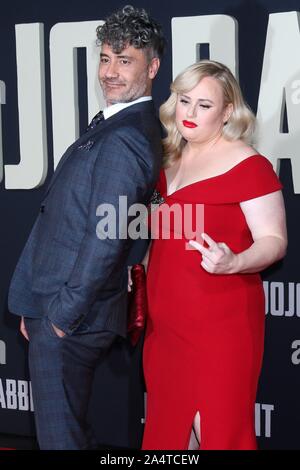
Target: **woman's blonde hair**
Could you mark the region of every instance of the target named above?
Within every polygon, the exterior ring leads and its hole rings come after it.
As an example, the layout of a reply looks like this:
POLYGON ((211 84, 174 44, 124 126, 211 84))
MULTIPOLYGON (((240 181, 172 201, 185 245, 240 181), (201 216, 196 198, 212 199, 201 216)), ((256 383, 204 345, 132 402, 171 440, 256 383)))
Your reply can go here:
POLYGON ((178 95, 186 93, 190 91, 205 77, 212 77, 216 79, 222 88, 225 108, 231 102, 233 109, 228 121, 223 126, 222 134, 225 139, 232 141, 240 139, 250 144, 255 126, 255 117, 243 98, 241 90, 235 78, 228 67, 218 62, 207 60, 203 60, 188 67, 175 78, 171 85, 171 94, 167 101, 160 108, 160 119, 166 132, 166 136, 163 140, 164 152, 164 167, 169 166, 173 162, 179 158, 186 141, 178 131, 175 120, 175 115, 177 99, 178 95))

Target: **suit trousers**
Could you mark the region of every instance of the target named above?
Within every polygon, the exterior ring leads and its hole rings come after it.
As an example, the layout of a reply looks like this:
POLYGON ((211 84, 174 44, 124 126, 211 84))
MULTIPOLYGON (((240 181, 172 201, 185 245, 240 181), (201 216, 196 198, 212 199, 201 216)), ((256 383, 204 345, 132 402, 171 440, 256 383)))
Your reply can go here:
POLYGON ((66 335, 62 338, 57 336, 48 318, 44 317, 40 319, 25 318, 25 323, 29 338, 29 365, 32 388, 37 436, 40 448, 44 450, 75 450, 96 448, 97 444, 87 421, 87 413, 92 389, 94 374, 97 364, 104 356, 116 338, 117 334, 107 331, 81 333, 70 335, 66 335))

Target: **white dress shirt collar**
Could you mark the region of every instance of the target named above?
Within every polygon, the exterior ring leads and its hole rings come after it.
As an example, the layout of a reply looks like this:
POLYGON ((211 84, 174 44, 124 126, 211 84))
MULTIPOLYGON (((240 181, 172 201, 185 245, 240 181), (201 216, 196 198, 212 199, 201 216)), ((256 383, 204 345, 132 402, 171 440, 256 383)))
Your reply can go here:
POLYGON ((133 101, 125 103, 117 103, 109 106, 103 109, 104 120, 105 119, 107 119, 122 110, 128 107, 141 102, 144 102, 152 100, 152 96, 143 96, 133 101))

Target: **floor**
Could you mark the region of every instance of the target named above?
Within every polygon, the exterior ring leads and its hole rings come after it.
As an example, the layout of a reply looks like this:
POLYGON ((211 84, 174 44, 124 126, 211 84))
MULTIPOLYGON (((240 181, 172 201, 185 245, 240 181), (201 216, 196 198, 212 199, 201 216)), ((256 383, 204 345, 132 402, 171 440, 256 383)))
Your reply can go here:
POLYGON ((0 434, 0 450, 8 449, 29 450, 38 450, 38 445, 35 439, 36 438, 30 437, 13 435, 9 434, 0 434))
MULTIPOLYGON (((22 436, 7 434, 0 434, 0 451, 7 450, 39 450, 39 447, 35 438, 31 437, 22 436)), ((99 444, 98 450, 129 450, 127 449, 114 447, 110 445, 99 444)))

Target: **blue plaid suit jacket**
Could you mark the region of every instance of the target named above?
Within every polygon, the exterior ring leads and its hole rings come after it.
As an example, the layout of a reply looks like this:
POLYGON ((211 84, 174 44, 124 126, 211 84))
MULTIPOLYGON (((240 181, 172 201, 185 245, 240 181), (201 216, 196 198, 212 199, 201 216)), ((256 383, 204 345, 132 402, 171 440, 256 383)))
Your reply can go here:
MULTIPOLYGON (((119 112, 88 131, 69 147, 63 156, 50 182, 41 205, 40 212, 16 267, 9 290, 8 305, 12 313, 34 318, 46 315, 49 320, 68 334, 78 331, 95 331, 108 330, 124 336, 126 332, 127 294, 127 265, 140 262, 146 250, 148 244, 128 239, 109 239, 101 240, 95 235, 99 217, 96 212, 99 205, 104 203, 113 205, 118 215, 119 195, 127 196, 128 207, 135 203, 148 204, 158 177, 162 157, 161 138, 161 129, 152 101, 135 104, 119 112)), ((124 221, 128 225, 129 219, 124 221)))

